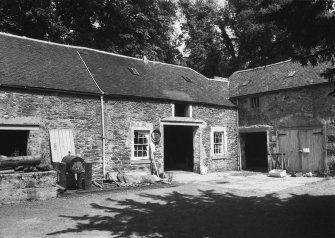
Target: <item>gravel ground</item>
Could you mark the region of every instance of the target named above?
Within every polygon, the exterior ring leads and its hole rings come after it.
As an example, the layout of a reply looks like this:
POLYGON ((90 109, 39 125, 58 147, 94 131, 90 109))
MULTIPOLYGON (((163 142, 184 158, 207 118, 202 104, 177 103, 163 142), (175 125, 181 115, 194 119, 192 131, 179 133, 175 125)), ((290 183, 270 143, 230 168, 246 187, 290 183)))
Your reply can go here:
POLYGON ((138 191, 123 191, 93 194, 86 194, 74 197, 64 197, 46 201, 27 202, 11 205, 3 205, 0 209, 0 237, 282 237, 335 237, 335 179, 319 179, 305 183, 302 178, 295 178, 296 187, 291 180, 280 180, 269 179, 260 183, 260 175, 240 176, 224 174, 197 182, 192 182, 175 187, 161 188, 138 191), (290 186, 282 185, 286 181, 290 186), (233 184, 238 182, 239 186, 233 184))

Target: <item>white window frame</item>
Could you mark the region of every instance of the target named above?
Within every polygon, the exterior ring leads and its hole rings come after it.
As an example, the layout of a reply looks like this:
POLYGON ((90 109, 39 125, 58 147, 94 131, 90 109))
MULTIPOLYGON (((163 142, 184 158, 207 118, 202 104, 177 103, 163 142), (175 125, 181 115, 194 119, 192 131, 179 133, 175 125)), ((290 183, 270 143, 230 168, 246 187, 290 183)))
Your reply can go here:
POLYGON ((151 144, 151 140, 150 136, 152 131, 152 128, 148 127, 133 127, 131 130, 131 160, 148 160, 150 159, 150 155, 151 151, 150 150, 151 144), (147 156, 140 157, 136 157, 135 154, 135 145, 134 141, 135 137, 135 132, 137 132, 138 131, 144 131, 148 132, 148 138, 147 136, 148 141, 147 148, 147 156))
POLYGON ((216 131, 214 133, 213 131, 214 138, 213 142, 214 146, 214 155, 224 155, 224 132, 220 132, 216 131), (220 139, 221 143, 217 143, 216 140, 216 134, 218 134, 220 139), (219 149, 217 150, 221 152, 217 152, 216 153, 216 149, 219 149), (216 147, 217 146, 219 147, 216 147))
POLYGON ((227 156, 227 138, 226 127, 211 127, 211 134, 210 138, 211 148, 210 155, 213 159, 217 159, 226 158, 227 156), (216 133, 223 133, 223 146, 222 153, 218 154, 215 154, 214 147, 214 134, 216 133))

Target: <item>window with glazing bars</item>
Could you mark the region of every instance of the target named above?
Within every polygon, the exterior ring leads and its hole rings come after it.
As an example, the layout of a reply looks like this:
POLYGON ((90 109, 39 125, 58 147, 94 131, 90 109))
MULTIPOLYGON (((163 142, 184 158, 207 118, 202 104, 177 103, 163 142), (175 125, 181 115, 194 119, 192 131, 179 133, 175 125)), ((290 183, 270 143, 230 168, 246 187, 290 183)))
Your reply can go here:
POLYGON ((254 96, 256 97, 251 97, 251 108, 258 108, 259 106, 259 96, 254 96))
POLYGON ((224 132, 214 132, 214 155, 223 155, 224 151, 224 132))
POLYGON ((149 150, 148 152, 149 144, 149 131, 134 131, 134 158, 141 159, 145 159, 149 157, 149 150))

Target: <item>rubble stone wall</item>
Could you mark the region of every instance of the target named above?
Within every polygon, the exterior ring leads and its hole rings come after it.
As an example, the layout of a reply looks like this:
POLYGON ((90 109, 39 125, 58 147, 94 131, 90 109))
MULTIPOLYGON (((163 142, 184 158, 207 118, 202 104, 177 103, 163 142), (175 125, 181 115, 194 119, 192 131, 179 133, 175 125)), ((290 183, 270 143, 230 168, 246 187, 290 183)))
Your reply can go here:
MULTIPOLYGON (((131 159, 132 136, 132 132, 131 128, 142 128, 159 129, 162 134, 162 138, 164 138, 164 127, 161 122, 162 119, 172 117, 172 106, 170 102, 164 102, 152 100, 143 100, 114 99, 106 101, 106 126, 106 155, 107 171, 120 171, 127 172, 135 170, 138 171, 150 171, 150 161, 135 161, 131 159)), ((194 168, 195 172, 200 172, 200 166, 208 166, 210 172, 216 171, 233 170, 237 168, 236 110, 233 108, 221 107, 217 106, 193 105, 193 118, 204 122, 198 127, 194 127, 194 168), (210 130, 212 126, 221 126, 227 128, 228 150, 227 156, 214 160, 210 158, 210 130)), ((164 143, 162 139, 158 145, 151 144, 154 156, 157 162, 157 165, 160 172, 164 171, 164 143)))
POLYGON ((57 190, 56 186, 57 178, 57 172, 53 171, 49 171, 47 172, 18 173, 14 174, 0 174, 0 203, 10 203, 28 200, 44 200, 57 197, 57 190))
POLYGON ((334 91, 334 87, 330 85, 319 85, 295 89, 283 90, 275 92, 270 92, 259 95, 260 108, 251 108, 251 97, 238 98, 239 118, 239 127, 254 127, 271 126, 270 133, 270 153, 276 146, 276 132, 281 126, 286 127, 312 126, 316 125, 323 126, 326 140, 325 147, 327 147, 327 159, 328 163, 335 161, 335 97, 328 94, 334 91))
POLYGON ((204 165, 208 165, 209 172, 221 171, 230 170, 237 170, 237 135, 236 118, 237 114, 235 109, 229 109, 220 107, 200 105, 194 105, 193 108, 193 117, 199 119, 204 120, 204 124, 200 127, 201 141, 202 143, 200 152, 201 154, 201 161, 200 166, 204 165), (227 155, 219 157, 214 158, 210 153, 212 141, 210 135, 212 127, 225 127, 227 136, 227 155))
POLYGON ((86 160, 92 162, 94 173, 101 176, 102 171, 101 160, 101 118, 100 97, 91 97, 76 95, 68 95, 57 93, 53 93, 33 92, 31 91, 0 89, 0 120, 1 124, 16 125, 39 125, 39 130, 30 130, 28 141, 28 152, 34 155, 43 155, 44 160, 43 163, 50 164, 51 160, 49 134, 49 129, 73 129, 74 141, 76 153, 81 156, 86 160))
MULTIPOLYGON (((0 124, 24 125, 38 125, 39 130, 30 130, 28 141, 28 150, 30 154, 43 156, 45 164, 51 164, 49 133, 49 129, 73 129, 76 154, 93 163, 93 178, 102 177, 102 138, 101 115, 101 106, 99 97, 76 95, 69 95, 58 93, 0 89, 0 124)), ((148 172, 150 168, 150 161, 135 161, 131 159, 132 141, 133 128, 160 129, 164 138, 164 132, 161 120, 172 116, 172 106, 171 102, 152 100, 109 98, 104 101, 105 108, 106 154, 106 171, 143 171, 148 172)), ((204 122, 194 129, 194 145, 195 171, 200 172, 200 166, 208 166, 209 172, 236 169, 237 163, 236 114, 235 108, 222 107, 196 104, 193 108, 193 118, 204 122), (227 135, 227 155, 221 158, 212 159, 210 155, 211 145, 211 127, 225 127, 227 135)), ((156 159, 158 168, 162 172, 164 168, 164 144, 162 140, 158 145, 151 144, 151 148, 156 159)))

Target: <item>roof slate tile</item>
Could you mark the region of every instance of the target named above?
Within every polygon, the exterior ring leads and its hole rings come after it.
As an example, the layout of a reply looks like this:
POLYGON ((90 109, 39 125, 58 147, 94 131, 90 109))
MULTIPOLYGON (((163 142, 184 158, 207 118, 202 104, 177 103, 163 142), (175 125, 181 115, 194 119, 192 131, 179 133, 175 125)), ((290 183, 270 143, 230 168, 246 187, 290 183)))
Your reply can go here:
POLYGON ((5 33, 0 33, 0 85, 19 86, 50 89, 76 92, 100 94, 100 90, 94 82, 78 54, 79 53, 100 88, 106 95, 130 97, 138 97, 191 102, 229 106, 234 106, 228 99, 228 85, 224 82, 213 82, 190 68, 151 61, 146 62, 140 59, 95 50, 82 47, 68 46, 10 35, 5 33), (129 71, 129 67, 137 70, 139 75, 133 74, 129 71), (182 78, 188 77, 192 82, 188 82, 182 78))
POLYGON ((230 92, 230 97, 237 97, 266 92, 312 85, 327 82, 327 79, 321 76, 321 73, 329 66, 322 64, 315 66, 308 65, 304 67, 297 63, 288 60, 274 64, 247 70, 238 71, 232 74, 229 79, 230 83, 229 94, 230 92), (290 73, 295 71, 295 73, 290 77, 290 73), (248 81, 250 82, 246 85, 243 84, 248 81))

